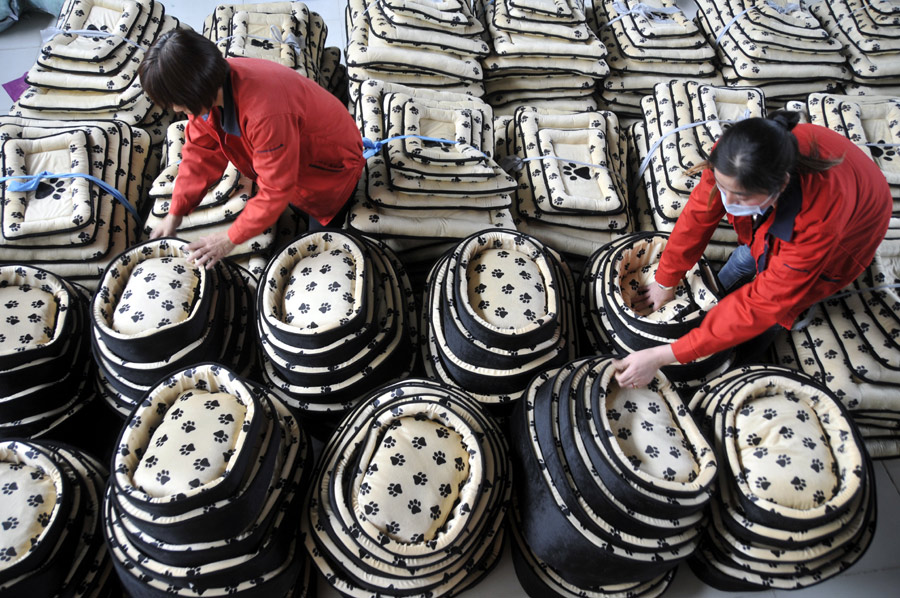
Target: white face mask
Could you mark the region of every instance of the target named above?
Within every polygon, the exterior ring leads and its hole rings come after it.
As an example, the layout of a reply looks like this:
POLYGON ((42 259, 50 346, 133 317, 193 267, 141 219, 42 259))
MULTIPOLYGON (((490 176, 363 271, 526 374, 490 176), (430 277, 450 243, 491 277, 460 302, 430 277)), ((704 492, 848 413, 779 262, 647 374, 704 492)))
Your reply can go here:
POLYGON ((732 204, 727 201, 727 194, 717 183, 717 187, 721 196, 726 212, 734 216, 762 216, 780 194, 776 193, 770 195, 763 203, 756 205, 748 206, 737 204, 732 204))

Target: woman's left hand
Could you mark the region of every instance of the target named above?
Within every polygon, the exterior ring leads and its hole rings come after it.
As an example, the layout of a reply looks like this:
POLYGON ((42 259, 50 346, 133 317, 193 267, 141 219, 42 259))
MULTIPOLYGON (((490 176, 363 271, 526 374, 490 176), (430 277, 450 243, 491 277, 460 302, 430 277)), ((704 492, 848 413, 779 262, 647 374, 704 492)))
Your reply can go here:
POLYGON ((677 361, 670 345, 666 344, 633 353, 620 360, 614 360, 612 364, 617 371, 615 376, 620 386, 626 388, 644 387, 653 379, 660 367, 677 361))
POLYGON ((203 237, 196 241, 190 243, 187 247, 190 253, 189 260, 197 265, 210 269, 219 261, 228 255, 234 250, 235 246, 230 240, 226 231, 203 237))

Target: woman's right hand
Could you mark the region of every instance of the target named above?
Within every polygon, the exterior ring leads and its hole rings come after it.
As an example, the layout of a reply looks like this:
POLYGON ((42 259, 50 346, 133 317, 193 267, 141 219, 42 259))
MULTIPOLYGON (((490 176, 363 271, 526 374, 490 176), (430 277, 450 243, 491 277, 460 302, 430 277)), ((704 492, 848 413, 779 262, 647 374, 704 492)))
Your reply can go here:
POLYGON ((638 297, 631 307, 635 312, 654 311, 660 308, 670 301, 675 297, 675 288, 665 289, 654 282, 638 291, 638 297))
POLYGON ((171 214, 166 215, 162 221, 153 229, 149 237, 150 241, 157 238, 174 236, 183 219, 182 216, 171 214))

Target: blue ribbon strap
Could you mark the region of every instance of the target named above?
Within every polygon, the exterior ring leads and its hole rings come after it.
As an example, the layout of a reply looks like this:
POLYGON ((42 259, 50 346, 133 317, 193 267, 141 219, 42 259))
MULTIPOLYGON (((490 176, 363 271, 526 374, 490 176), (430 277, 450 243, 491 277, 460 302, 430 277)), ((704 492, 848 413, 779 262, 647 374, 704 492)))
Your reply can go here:
POLYGON ((399 140, 407 138, 416 138, 429 141, 446 144, 456 144, 459 142, 452 140, 410 134, 391 137, 383 140, 375 141, 365 137, 362 138, 364 150, 363 157, 368 159, 375 155, 388 143, 395 140, 399 140))

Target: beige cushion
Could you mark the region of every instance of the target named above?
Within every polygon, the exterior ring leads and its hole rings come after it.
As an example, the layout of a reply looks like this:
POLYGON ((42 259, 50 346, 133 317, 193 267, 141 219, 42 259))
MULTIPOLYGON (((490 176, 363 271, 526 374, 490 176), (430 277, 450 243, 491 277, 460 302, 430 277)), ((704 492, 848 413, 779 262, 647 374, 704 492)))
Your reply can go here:
POLYGON ((154 328, 159 328, 181 322, 190 315, 199 293, 200 282, 199 269, 185 258, 167 256, 146 259, 131 271, 112 316, 112 327, 116 332, 126 335, 138 335, 154 328))

